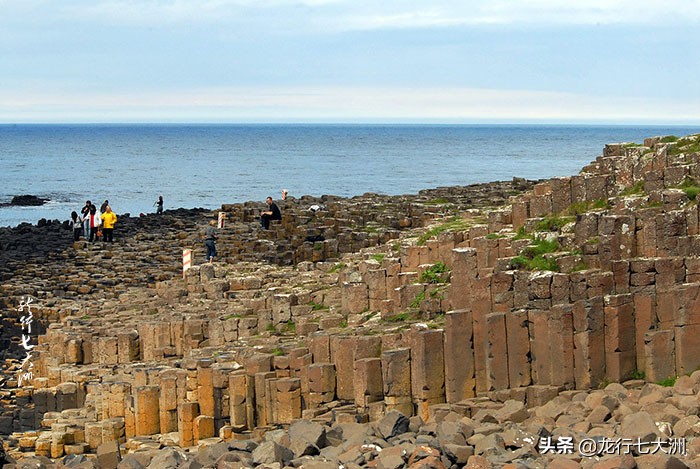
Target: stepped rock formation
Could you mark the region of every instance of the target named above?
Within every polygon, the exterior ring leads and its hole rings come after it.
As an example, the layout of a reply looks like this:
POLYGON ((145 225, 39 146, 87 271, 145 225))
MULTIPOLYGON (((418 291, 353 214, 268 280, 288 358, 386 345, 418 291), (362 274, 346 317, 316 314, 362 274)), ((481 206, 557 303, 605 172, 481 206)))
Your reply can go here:
POLYGON ((700 138, 649 138, 642 144, 612 144, 578 175, 533 183, 525 181, 436 189, 413 196, 303 197, 282 202, 283 220, 264 232, 256 225, 260 203, 222 205, 227 224, 218 243, 220 255, 214 265, 202 264, 201 227, 216 214, 197 209, 124 220, 117 228, 115 245, 74 243, 60 225, 0 231, 3 318, 0 339, 6 354, 0 430, 10 457, 56 467, 482 467, 700 467, 700 343, 700 220, 697 203, 700 138), (20 301, 35 300, 32 358, 19 370, 23 353, 20 301), (195 248, 196 266, 181 274, 181 256, 183 248, 195 248), (36 257, 31 241, 50 231, 55 240, 36 257), (17 378, 31 365, 31 379, 18 389, 17 378))

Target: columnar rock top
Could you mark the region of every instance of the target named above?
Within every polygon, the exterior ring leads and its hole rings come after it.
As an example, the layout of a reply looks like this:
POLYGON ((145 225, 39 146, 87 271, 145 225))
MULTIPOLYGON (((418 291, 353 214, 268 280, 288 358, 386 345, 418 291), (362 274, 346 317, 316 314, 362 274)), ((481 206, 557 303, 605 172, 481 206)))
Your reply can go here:
MULTIPOLYGON (((34 297, 40 337, 32 355, 32 385, 15 389, 18 360, 7 361, 0 430, 14 456, 86 459, 104 467, 123 457, 122 464, 156 467, 162 457, 179 461, 170 467, 237 460, 243 466, 270 464, 299 466, 308 464, 406 466, 531 467, 604 467, 691 465, 698 463, 694 431, 700 378, 694 371, 700 364, 698 297, 700 290, 700 222, 696 203, 699 137, 653 137, 640 144, 612 144, 578 175, 533 183, 525 180, 424 191, 415 196, 302 197, 284 202, 282 222, 263 232, 256 227, 259 204, 224 204, 227 222, 219 242, 220 257, 213 265, 201 264, 200 227, 217 213, 191 210, 127 220, 115 246, 76 243, 65 249, 52 245, 40 263, 3 250, 3 339, 10 353, 21 354, 19 314, 12 311, 21 295, 34 297), (565 444, 604 441, 664 441, 655 453, 602 451, 595 458, 565 444), (181 276, 181 249, 195 248, 196 265, 181 276)), ((12 232, 1 232, 0 238, 22 252, 22 240, 12 232)))

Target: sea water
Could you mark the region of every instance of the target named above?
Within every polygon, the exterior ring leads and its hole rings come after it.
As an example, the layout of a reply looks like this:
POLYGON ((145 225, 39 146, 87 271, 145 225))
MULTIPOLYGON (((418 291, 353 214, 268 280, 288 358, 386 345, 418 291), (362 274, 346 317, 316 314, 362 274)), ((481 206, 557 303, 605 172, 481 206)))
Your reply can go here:
POLYGON ((9 202, 14 195, 31 194, 50 200, 42 207, 0 207, 0 226, 14 226, 22 222, 36 223, 40 218, 67 220, 72 210, 79 211, 87 199, 99 206, 107 198, 116 213, 136 215, 155 211, 154 203, 162 193, 166 209, 200 207, 214 209, 222 204, 264 199, 268 195, 278 199, 283 188, 292 196, 329 194, 352 196, 370 192, 395 195, 441 186, 462 185, 521 177, 535 179, 572 175, 600 155, 605 144, 619 142, 642 142, 644 138, 659 135, 684 135, 700 132, 698 127, 537 125, 0 125, 0 202, 9 202))

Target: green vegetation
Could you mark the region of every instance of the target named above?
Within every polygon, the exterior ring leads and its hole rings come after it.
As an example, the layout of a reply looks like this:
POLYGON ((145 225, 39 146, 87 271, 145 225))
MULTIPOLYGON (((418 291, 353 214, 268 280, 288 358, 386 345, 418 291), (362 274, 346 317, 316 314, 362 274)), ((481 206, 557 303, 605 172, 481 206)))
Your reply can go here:
POLYGON ((382 263, 385 257, 385 254, 381 253, 376 253, 378 254, 373 254, 369 257, 373 260, 377 261, 378 263, 382 263))
POLYGON ((264 329, 268 332, 277 332, 274 324, 270 323, 266 326, 266 329, 264 329))
POLYGON ((502 234, 496 233, 488 233, 490 234, 486 235, 486 239, 496 239, 505 238, 506 236, 502 234))
POLYGON ((280 332, 285 333, 295 333, 296 331, 296 325, 293 320, 290 319, 285 323, 282 325, 281 330, 280 332))
POLYGON ((347 319, 344 319, 340 321, 339 326, 341 328, 346 328, 348 327, 348 323, 347 319))
POLYGON ((347 267, 347 264, 343 263, 336 263, 330 270, 329 268, 329 273, 335 273, 347 267))
POLYGON ((524 226, 522 226, 516 231, 516 234, 513 238, 513 240, 529 239, 531 238, 529 234, 525 230, 524 226))
POLYGON ((425 291, 421 292, 422 293, 417 294, 413 301, 411 302, 410 307, 414 308, 418 308, 423 301, 425 301, 426 295, 425 291))
POLYGON ((644 192, 644 182, 645 181, 641 180, 630 186, 623 191, 621 193, 622 196, 627 196, 643 194, 644 192))
POLYGON ((323 303, 318 303, 312 300, 307 304, 312 307, 312 311, 317 311, 329 309, 329 307, 322 304, 323 303))
POLYGON ((579 214, 585 213, 592 210, 599 210, 611 208, 607 199, 598 199, 593 201, 587 201, 577 202, 570 205, 564 212, 566 214, 571 216, 575 216, 579 214))
POLYGON ((403 322, 412 318, 411 314, 407 312, 403 312, 396 315, 383 319, 383 321, 390 323, 403 322))
POLYGON ((417 245, 423 245, 430 239, 444 232, 449 232, 466 231, 471 226, 471 222, 465 219, 457 217, 447 222, 429 229, 422 235, 418 238, 417 245))
POLYGON ((442 262, 438 262, 427 269, 421 273, 420 280, 421 283, 444 283, 446 275, 442 275, 450 272, 450 269, 442 262))
POLYGON ((640 380, 645 380, 646 376, 644 371, 636 370, 635 370, 631 373, 630 377, 631 379, 640 380))
POLYGON ((660 143, 671 143, 675 142, 679 140, 679 137, 672 135, 668 136, 666 136, 660 139, 660 143))
POLYGON ((589 269, 586 263, 582 261, 579 261, 572 267, 571 272, 577 272, 585 270, 589 269))
POLYGON ((228 320, 236 318, 241 318, 241 315, 236 313, 233 313, 228 315, 223 318, 224 320, 228 320))
POLYGON ((700 193, 700 187, 694 179, 687 177, 679 187, 687 196, 691 201, 695 201, 697 197, 698 193, 700 193))
POLYGON ((282 356, 284 355, 284 351, 281 348, 277 347, 271 351, 271 354, 275 356, 282 356))
POLYGON ((450 203, 449 199, 444 198, 440 197, 438 198, 432 199, 428 201, 423 202, 424 205, 442 205, 450 203))
POLYGON ((681 154, 688 154, 693 153, 700 152, 700 140, 694 137, 698 136, 690 136, 688 137, 681 138, 676 141, 676 145, 672 146, 669 150, 669 154, 673 156, 681 154))
POLYGON ((514 258, 511 262, 512 268, 519 268, 534 271, 559 271, 559 266, 554 258, 545 256, 546 254, 556 252, 559 248, 559 243, 555 240, 538 239, 533 240, 534 243, 525 248, 520 255, 514 258))
POLYGON ((435 299, 444 300, 445 298, 444 293, 446 289, 446 286, 442 286, 430 291, 429 294, 430 298, 435 299))
POLYGON ((609 378, 605 377, 604 377, 598 385, 598 389, 605 389, 611 382, 609 378))
POLYGON ((670 387, 674 386, 675 382, 677 381, 678 377, 670 377, 663 380, 657 382, 658 385, 666 387, 670 387))
POLYGON ((541 221, 537 223, 535 227, 536 231, 559 231, 562 227, 571 222, 575 221, 574 217, 570 216, 565 216, 563 217, 551 215, 546 217, 541 221))

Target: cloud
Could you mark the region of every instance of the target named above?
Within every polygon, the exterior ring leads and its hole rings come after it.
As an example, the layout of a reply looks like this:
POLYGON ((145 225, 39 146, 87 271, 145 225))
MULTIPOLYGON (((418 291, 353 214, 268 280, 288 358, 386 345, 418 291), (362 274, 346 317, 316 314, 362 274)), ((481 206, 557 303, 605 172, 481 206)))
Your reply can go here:
POLYGON ((31 12, 37 17, 54 12, 63 21, 73 20, 112 24, 156 25, 174 23, 196 24, 201 23, 225 24, 238 19, 271 28, 282 25, 286 28, 304 31, 311 27, 324 31, 372 30, 458 26, 502 25, 567 25, 696 23, 700 22, 700 0, 584 0, 573 2, 557 0, 477 0, 458 2, 451 0, 378 1, 374 0, 201 0, 196 2, 187 0, 69 0, 58 3, 45 0, 30 0, 19 2, 12 0, 0 0, 0 6, 5 17, 13 13, 27 14, 31 12))
POLYGON ((495 120, 522 121, 579 121, 600 122, 609 121, 700 122, 700 103, 692 100, 662 101, 653 99, 596 97, 556 92, 459 88, 307 87, 283 88, 226 88, 181 90, 176 92, 108 94, 55 92, 50 94, 32 91, 21 94, 0 92, 0 122, 108 122, 119 121, 142 122, 175 122, 328 121, 408 121, 483 122, 495 120))

